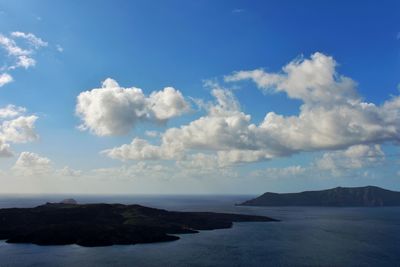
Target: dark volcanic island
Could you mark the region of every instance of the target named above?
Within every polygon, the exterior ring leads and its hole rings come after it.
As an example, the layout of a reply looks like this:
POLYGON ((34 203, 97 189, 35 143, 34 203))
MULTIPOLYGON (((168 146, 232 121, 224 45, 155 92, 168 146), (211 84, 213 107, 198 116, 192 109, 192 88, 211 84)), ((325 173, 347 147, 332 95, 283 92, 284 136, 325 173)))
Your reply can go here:
POLYGON ((105 246, 117 244, 125 244, 148 243, 176 240, 180 238, 173 234, 195 233, 199 230, 208 230, 228 228, 232 227, 233 222, 260 222, 277 221, 268 217, 247 215, 204 212, 175 212, 135 205, 109 204, 86 204, 82 205, 65 203, 48 203, 34 208, 18 208, 0 209, 0 239, 6 239, 8 243, 31 243, 41 245, 53 245, 76 244, 83 246, 105 246))
POLYGON ((363 206, 367 207, 380 206, 400 206, 400 192, 392 191, 374 186, 366 186, 364 187, 338 187, 331 189, 316 191, 308 191, 297 193, 285 193, 281 194, 268 192, 256 198, 247 201, 239 205, 254 206, 335 206, 342 207, 363 206))

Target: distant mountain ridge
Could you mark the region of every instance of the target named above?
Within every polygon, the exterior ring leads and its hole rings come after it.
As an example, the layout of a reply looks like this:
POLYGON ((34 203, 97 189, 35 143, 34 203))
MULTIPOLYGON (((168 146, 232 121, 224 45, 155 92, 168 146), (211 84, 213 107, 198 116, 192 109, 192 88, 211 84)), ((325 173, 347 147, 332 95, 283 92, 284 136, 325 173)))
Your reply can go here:
POLYGON ((374 186, 367 186, 363 187, 338 187, 330 189, 317 191, 307 191, 296 193, 274 193, 268 192, 256 198, 241 203, 240 205, 251 206, 336 206, 340 207, 353 206, 364 206, 368 207, 381 206, 400 206, 400 192, 393 191, 374 186))

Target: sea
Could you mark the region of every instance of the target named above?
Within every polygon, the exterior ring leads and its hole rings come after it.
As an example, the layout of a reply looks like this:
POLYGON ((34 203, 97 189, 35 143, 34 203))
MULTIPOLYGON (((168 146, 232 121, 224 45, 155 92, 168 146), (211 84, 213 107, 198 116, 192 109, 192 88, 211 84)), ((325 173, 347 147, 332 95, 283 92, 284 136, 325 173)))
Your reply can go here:
POLYGON ((205 231, 195 234, 184 234, 176 241, 150 244, 122 245, 89 248, 76 245, 50 246, 41 246, 29 244, 7 244, 4 240, 0 240, 0 267, 15 266, 36 266, 40 267, 59 266, 99 267, 104 266, 225 266, 328 266, 400 266, 400 207, 358 208, 294 207, 256 207, 236 206, 235 204, 254 197, 241 195, 235 196, 213 196, 209 195, 195 196, 156 196, 152 195, 128 196, 72 196, 48 195, 44 196, 22 195, 0 196, 0 208, 21 207, 32 207, 49 202, 58 202, 65 198, 74 198, 80 203, 113 203, 136 204, 176 211, 206 211, 223 212, 269 216, 281 220, 280 222, 250 222, 236 223, 229 229, 205 231))

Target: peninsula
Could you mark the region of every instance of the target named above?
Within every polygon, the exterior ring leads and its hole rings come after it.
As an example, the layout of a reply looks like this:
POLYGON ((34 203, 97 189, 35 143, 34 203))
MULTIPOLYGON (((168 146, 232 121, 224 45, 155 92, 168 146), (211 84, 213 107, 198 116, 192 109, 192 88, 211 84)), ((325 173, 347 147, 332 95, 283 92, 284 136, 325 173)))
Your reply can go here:
POLYGON ((248 222, 252 221, 262 222, 277 221, 273 219, 262 216, 204 212, 175 212, 135 205, 109 204, 76 204, 72 201, 65 201, 61 203, 49 203, 33 208, 18 208, 0 209, 0 238, 9 243, 31 243, 39 245, 54 245, 77 244, 83 246, 105 246, 117 244, 126 244, 149 243, 176 240, 180 238, 173 234, 196 233, 200 230, 208 230, 228 228, 232 227, 233 222, 248 222))
POLYGON ((369 207, 376 206, 400 206, 400 192, 392 191, 374 186, 366 186, 364 187, 338 187, 331 189, 316 191, 308 191, 297 193, 281 193, 283 194, 267 192, 256 198, 246 201, 239 205, 254 206, 338 206, 342 207, 351 206, 365 206, 369 207))

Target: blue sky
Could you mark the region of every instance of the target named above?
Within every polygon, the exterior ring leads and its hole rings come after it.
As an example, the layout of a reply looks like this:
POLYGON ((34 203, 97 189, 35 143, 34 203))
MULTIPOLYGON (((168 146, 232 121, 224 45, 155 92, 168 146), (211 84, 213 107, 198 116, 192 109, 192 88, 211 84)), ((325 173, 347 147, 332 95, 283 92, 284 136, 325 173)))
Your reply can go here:
POLYGON ((260 193, 264 191, 293 191, 324 188, 338 185, 349 186, 373 184, 399 190, 400 169, 399 164, 400 114, 396 98, 399 94, 400 46, 400 4, 392 1, 200 1, 0 1, 0 33, 3 38, 0 57, 3 68, 0 73, 12 76, 12 80, 0 86, 0 108, 10 112, 12 106, 26 109, 2 118, 2 135, 3 155, 0 159, 2 193, 32 192, 41 193, 73 192, 82 193, 260 193), (34 64, 22 64, 19 58, 22 54, 10 54, 4 40, 10 40, 27 51, 34 64), (276 130, 271 130, 272 121, 266 121, 267 130, 261 126, 268 112, 283 116, 285 120, 276 123, 276 130), (301 106, 311 111, 304 121, 285 123, 290 116, 301 118, 301 106), (329 92, 325 98, 299 93, 305 88, 322 94, 329 92), (141 98, 138 103, 127 88, 141 88, 141 98), (28 121, 30 116, 36 116, 30 127, 21 128, 20 121, 28 121), (224 128, 218 123, 237 120, 239 125, 224 128), (281 69, 290 64, 299 71, 291 74, 281 69), (345 117, 325 117, 339 109, 345 117), (302 132, 307 126, 311 122, 309 141, 302 132), (342 75, 353 81, 351 85, 343 85, 342 75), (313 66, 311 78, 307 76, 307 63, 313 66), (365 103, 374 104, 374 111, 365 110, 365 103), (122 102, 114 101, 118 91, 123 98, 122 102), (203 126, 191 130, 193 122, 203 126), (271 74, 278 75, 278 80, 271 80, 271 74), (315 121, 316 114, 321 114, 319 123, 315 121), (109 77, 108 87, 101 84, 109 77), (11 135, 21 133, 19 139, 11 135), (76 112, 79 104, 82 112, 76 112), (342 125, 344 118, 350 121, 342 125), (31 33, 36 39, 28 38, 31 33))

